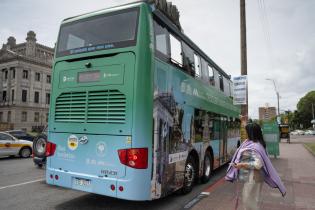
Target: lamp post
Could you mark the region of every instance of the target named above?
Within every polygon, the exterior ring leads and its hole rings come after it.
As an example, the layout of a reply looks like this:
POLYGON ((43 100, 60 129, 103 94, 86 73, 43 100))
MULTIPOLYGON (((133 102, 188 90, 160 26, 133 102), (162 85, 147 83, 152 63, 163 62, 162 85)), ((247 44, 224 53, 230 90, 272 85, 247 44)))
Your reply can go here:
POLYGON ((277 89, 276 84, 274 79, 271 79, 267 78, 266 80, 272 81, 274 86, 277 97, 277 101, 278 107, 277 106, 278 115, 276 116, 280 116, 280 112, 279 99, 280 95, 279 97, 279 93, 277 89))

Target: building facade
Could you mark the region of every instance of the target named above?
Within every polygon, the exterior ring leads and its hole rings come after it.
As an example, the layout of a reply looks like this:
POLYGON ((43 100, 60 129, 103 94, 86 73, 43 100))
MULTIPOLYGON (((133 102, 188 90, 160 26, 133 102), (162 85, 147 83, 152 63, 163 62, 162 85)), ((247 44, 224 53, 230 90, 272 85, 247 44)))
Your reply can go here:
POLYGON ((47 124, 50 100, 51 82, 51 76, 52 62, 54 54, 54 49, 40 44, 36 43, 36 35, 33 31, 29 31, 26 38, 26 42, 17 45, 15 37, 9 37, 7 43, 3 45, 0 51, 0 123, 5 124, 11 124, 13 129, 21 129, 27 131, 32 131, 40 129, 47 124))
POLYGON ((259 107, 259 120, 270 120, 275 118, 277 114, 276 113, 276 107, 271 107, 265 106, 267 107, 259 107))

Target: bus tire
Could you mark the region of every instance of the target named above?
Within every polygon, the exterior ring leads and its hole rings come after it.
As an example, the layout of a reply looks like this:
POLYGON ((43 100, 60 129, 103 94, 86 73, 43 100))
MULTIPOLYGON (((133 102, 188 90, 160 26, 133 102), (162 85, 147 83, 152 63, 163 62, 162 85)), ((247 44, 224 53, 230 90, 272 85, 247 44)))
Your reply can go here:
POLYGON ((196 166, 194 158, 190 155, 187 159, 186 161, 184 175, 184 181, 182 189, 182 194, 186 194, 192 191, 196 176, 196 166))
POLYGON ((209 181, 212 174, 213 166, 212 158, 210 152, 208 151, 206 151, 204 159, 203 174, 201 178, 201 182, 203 183, 207 183, 209 181))

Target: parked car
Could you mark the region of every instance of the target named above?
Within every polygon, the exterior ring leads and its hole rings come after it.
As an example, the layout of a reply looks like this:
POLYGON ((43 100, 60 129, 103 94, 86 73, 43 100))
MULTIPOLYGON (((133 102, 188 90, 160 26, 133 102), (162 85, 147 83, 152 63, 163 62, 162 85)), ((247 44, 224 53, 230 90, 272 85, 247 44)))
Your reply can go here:
POLYGON ((42 132, 41 134, 36 137, 33 141, 33 160, 35 165, 41 168, 46 162, 46 152, 47 134, 47 126, 42 132))
POLYGON ((32 142, 25 140, 21 140, 16 138, 8 133, 4 132, 0 132, 0 156, 19 156, 23 158, 26 158, 31 156, 32 152, 32 142))
POLYGON ((305 133, 305 135, 315 135, 315 130, 306 130, 305 133))
POLYGON ((298 132, 296 131, 292 131, 291 130, 290 135, 298 135, 298 132))
POLYGON ((33 141, 34 137, 22 130, 8 130, 10 131, 6 131, 6 132, 15 137, 18 139, 24 140, 33 141))
POLYGON ((300 135, 304 135, 306 133, 302 130, 296 130, 297 134, 300 135))

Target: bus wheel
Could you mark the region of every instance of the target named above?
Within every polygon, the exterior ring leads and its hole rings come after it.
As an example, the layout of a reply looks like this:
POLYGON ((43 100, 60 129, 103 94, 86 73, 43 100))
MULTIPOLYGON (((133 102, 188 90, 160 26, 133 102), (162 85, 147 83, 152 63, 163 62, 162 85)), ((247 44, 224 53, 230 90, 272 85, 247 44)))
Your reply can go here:
POLYGON ((195 166, 195 162, 193 157, 191 156, 189 156, 186 162, 184 176, 184 182, 182 190, 182 193, 185 194, 189 193, 192 190, 194 183, 196 173, 195 166))
POLYGON ((208 150, 205 154, 204 161, 203 176, 202 174, 201 182, 204 183, 208 182, 211 176, 212 172, 212 159, 211 155, 209 151, 208 150))

